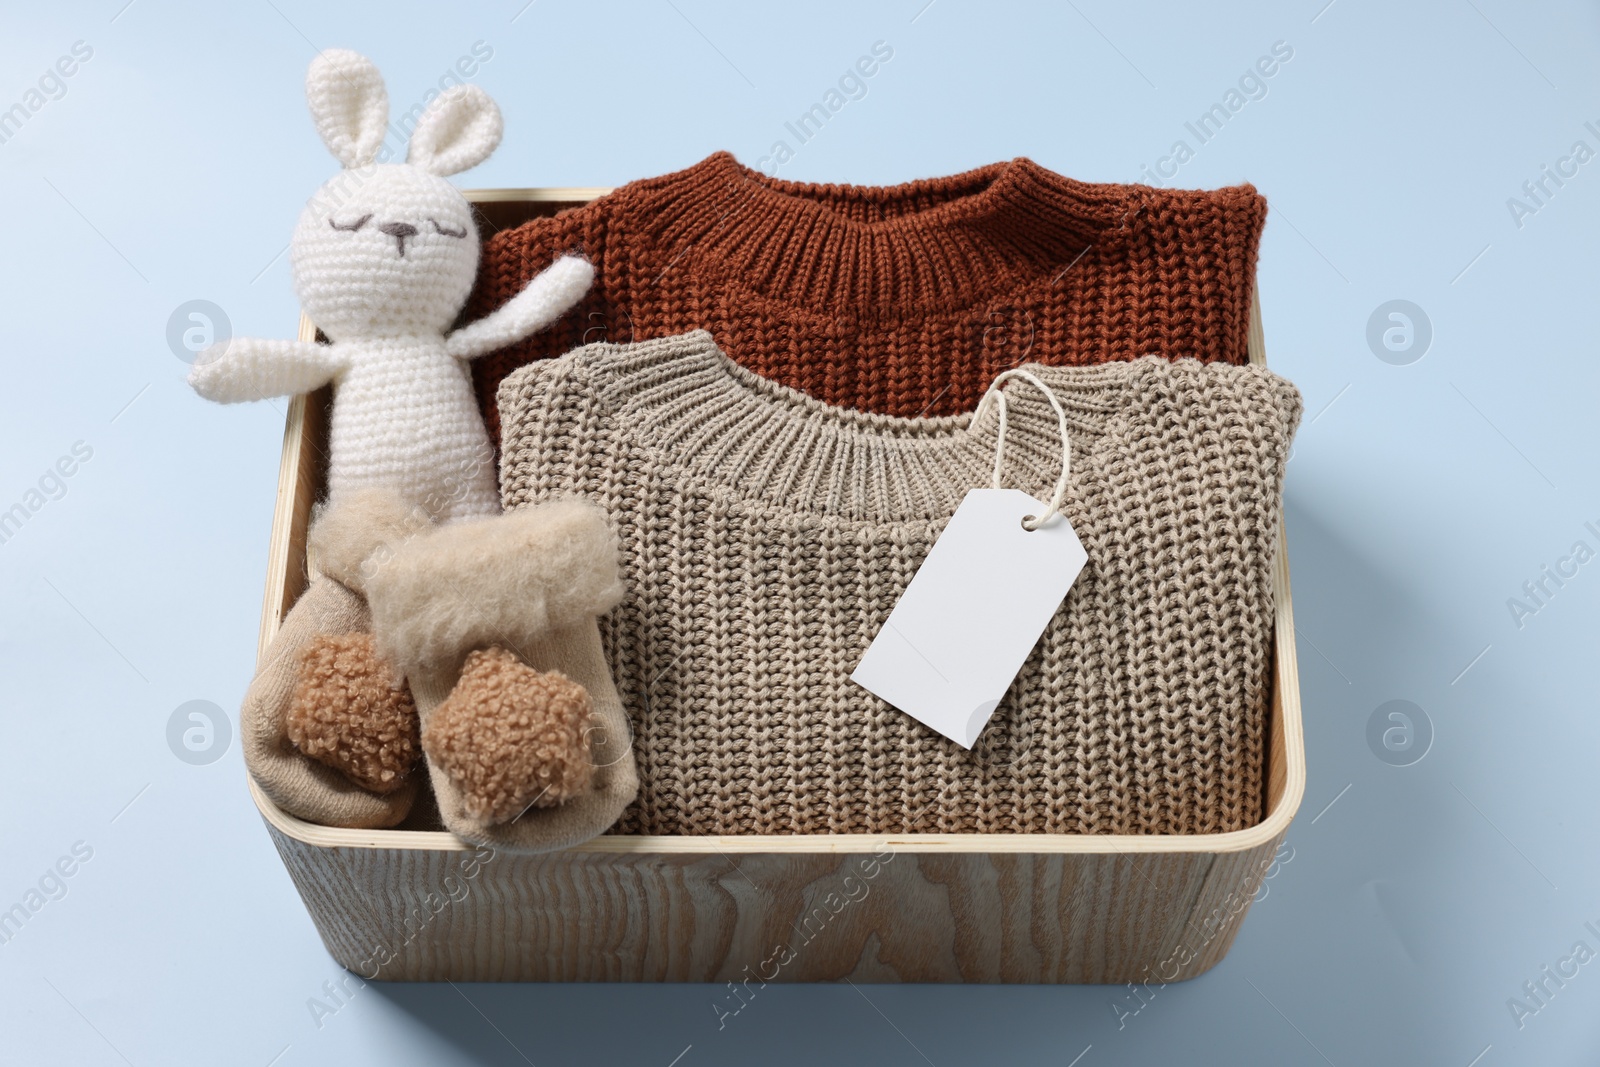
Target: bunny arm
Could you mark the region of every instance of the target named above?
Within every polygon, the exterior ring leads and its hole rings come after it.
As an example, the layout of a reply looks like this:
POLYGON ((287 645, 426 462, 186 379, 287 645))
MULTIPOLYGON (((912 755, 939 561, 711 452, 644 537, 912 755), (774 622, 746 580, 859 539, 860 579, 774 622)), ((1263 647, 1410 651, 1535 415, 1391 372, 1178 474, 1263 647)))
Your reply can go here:
POLYGON ((308 392, 328 383, 346 366, 346 358, 333 346, 302 341, 247 338, 233 338, 201 352, 188 377, 189 384, 204 398, 222 403, 233 403, 308 392))
POLYGON ((559 259, 549 268, 536 277, 519 293, 495 312, 452 333, 445 341, 448 353, 459 359, 471 359, 516 343, 548 325, 582 299, 593 279, 593 267, 582 258, 567 256, 559 259))

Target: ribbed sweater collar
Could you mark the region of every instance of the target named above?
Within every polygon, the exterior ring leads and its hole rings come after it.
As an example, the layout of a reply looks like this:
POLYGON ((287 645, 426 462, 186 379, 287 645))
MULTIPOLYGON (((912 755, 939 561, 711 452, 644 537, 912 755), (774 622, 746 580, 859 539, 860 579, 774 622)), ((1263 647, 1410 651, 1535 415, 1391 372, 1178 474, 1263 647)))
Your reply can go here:
MULTIPOLYGON (((718 496, 784 512, 805 512, 875 523, 947 519, 967 490, 991 484, 999 413, 992 405, 976 420, 972 413, 934 418, 898 418, 828 406, 801 392, 767 381, 731 361, 704 330, 627 345, 592 345, 570 354, 625 434, 655 454, 656 466, 676 469, 708 486, 718 496)), ((1134 380, 1162 361, 1150 359, 1083 368, 1028 367, 1054 391, 1068 415, 1074 468, 1081 474, 1112 419, 1124 406, 1134 380)), ((1057 421, 1047 401, 1030 387, 1019 383, 1008 390, 1009 406, 1004 485, 1046 495, 1060 472, 1061 450, 1057 421)))
POLYGON ((669 262, 690 255, 701 269, 790 305, 867 318, 897 318, 913 313, 969 307, 995 293, 1051 277, 1095 245, 1121 240, 1128 227, 1137 225, 1146 192, 1139 186, 1077 182, 1021 158, 949 176, 884 187, 788 182, 742 166, 730 153, 719 152, 690 168, 650 181, 657 196, 647 224, 669 262))

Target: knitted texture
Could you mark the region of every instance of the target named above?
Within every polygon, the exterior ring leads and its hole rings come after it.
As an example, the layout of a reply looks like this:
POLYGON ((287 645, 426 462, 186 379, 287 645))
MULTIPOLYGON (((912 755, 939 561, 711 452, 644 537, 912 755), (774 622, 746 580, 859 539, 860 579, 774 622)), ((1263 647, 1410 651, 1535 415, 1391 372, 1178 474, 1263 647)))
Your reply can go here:
POLYGON ((421 740, 434 766, 448 775, 462 796, 469 816, 492 824, 512 821, 530 807, 555 807, 588 791, 594 772, 588 737, 592 706, 587 690, 560 673, 535 671, 503 647, 470 652, 454 690, 431 714, 421 740))
POLYGON ((596 267, 596 282, 586 298, 550 330, 473 364, 491 434, 496 430, 492 402, 498 382, 516 366, 594 342, 628 343, 705 327, 741 366, 835 405, 905 417, 969 412, 998 371, 1026 361, 1076 366, 1163 352, 1243 365, 1257 249, 1267 206, 1250 185, 1200 192, 1072 181, 1022 158, 953 176, 886 187, 805 184, 772 179, 720 152, 681 172, 628 184, 589 205, 489 237, 471 312, 482 315, 502 305, 556 255, 581 251, 596 267))
POLYGON ((233 338, 221 341, 199 355, 188 380, 207 399, 236 402, 309 391, 333 381, 336 391, 330 430, 329 496, 336 500, 367 487, 394 490, 438 520, 485 515, 498 511, 492 445, 477 408, 465 360, 523 338, 565 312, 586 290, 593 272, 581 259, 565 258, 516 289, 494 315, 450 333, 471 289, 479 258, 479 239, 470 204, 443 176, 477 164, 499 145, 502 118, 492 100, 477 86, 453 86, 433 100, 417 120, 406 163, 379 163, 389 107, 381 76, 370 61, 354 52, 333 49, 319 54, 307 75, 307 93, 316 127, 330 150, 346 168, 308 200, 289 245, 294 288, 304 310, 331 343, 233 338))
POLYGON ((288 739, 306 755, 340 771, 361 787, 383 795, 401 787, 421 755, 417 710, 409 692, 377 653, 371 633, 320 634, 300 651, 296 682, 286 722, 288 739))
MULTIPOLYGON (((501 386, 503 503, 508 511, 574 492, 602 505, 619 534, 627 598, 600 625, 614 677, 631 719, 642 790, 614 832, 653 834, 1000 832, 1187 834, 1245 829, 1261 817, 1281 477, 1301 402, 1293 386, 1262 368, 1152 357, 1085 368, 1030 367, 1061 399, 1072 431, 1072 475, 1063 510, 1083 542, 1089 561, 971 753, 856 686, 847 678, 967 490, 990 484, 998 413, 907 420, 834 408, 739 368, 702 332, 624 346, 598 344, 520 369, 501 386)), ((1046 496, 1060 473, 1058 421, 1045 400, 1025 390, 1011 397, 1004 484, 1046 496)))

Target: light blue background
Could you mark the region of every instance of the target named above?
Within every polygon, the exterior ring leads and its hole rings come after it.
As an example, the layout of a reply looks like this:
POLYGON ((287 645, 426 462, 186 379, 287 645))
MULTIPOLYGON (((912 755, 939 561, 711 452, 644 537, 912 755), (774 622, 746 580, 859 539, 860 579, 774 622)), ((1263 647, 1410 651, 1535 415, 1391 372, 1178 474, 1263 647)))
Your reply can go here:
POLYGON ((0 109, 14 102, 79 39, 94 55, 0 151, 0 340, 12 383, 0 395, 0 510, 19 500, 79 440, 94 454, 0 551, 0 665, 6 684, 0 909, 17 901, 79 840, 94 855, 0 952, 0 1059, 34 1064, 271 1064, 733 1063, 1284 1064, 1592 1064, 1600 1060, 1600 963, 1589 964, 1519 1030, 1506 1002, 1600 923, 1596 695, 1600 562, 1589 563, 1519 629, 1506 602, 1597 524, 1595 306, 1600 160, 1590 162, 1519 228, 1506 201, 1600 123, 1600 19, 1593 5, 1347 0, 1231 5, 1000 5, 954 0, 811 4, 770 11, 707 0, 370 5, 356 10, 297 0, 215 5, 112 0, 88 5, 7 5, 0 43, 0 109), (297 313, 282 252, 301 203, 333 170, 303 106, 302 75, 316 47, 358 47, 381 64, 395 105, 410 104, 480 39, 495 50, 476 78, 505 110, 505 145, 464 186, 609 185, 678 168, 726 147, 751 164, 878 39, 895 56, 781 173, 796 179, 890 184, 1023 154, 1082 180, 1132 180, 1279 40, 1294 56, 1177 176, 1186 187, 1253 181, 1271 201, 1259 270, 1271 364, 1302 388, 1308 408, 1288 477, 1287 507, 1311 780, 1291 846, 1224 963, 1118 1022, 1116 988, 770 987, 719 1032, 712 987, 368 986, 319 1028, 306 1003, 342 973, 324 951, 247 797, 237 743, 208 767, 180 763, 165 742, 166 720, 183 701, 209 699, 234 712, 252 670, 284 404, 223 408, 196 400, 163 336, 170 312, 189 298, 215 300, 242 334, 292 336, 297 313), (1420 704, 1437 734, 1425 759, 1404 768, 1381 763, 1365 741, 1368 716, 1391 698, 1420 704), (1368 316, 1389 299, 1414 300, 1434 326, 1431 350, 1407 367, 1380 362, 1365 340, 1368 316))

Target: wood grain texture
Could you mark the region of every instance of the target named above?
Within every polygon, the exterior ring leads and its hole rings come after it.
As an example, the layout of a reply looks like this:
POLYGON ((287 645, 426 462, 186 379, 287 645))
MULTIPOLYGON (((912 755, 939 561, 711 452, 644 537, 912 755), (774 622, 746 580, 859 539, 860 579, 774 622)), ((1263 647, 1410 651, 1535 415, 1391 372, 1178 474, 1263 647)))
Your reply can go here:
POLYGON ((909 840, 867 853, 610 854, 574 852, 532 857, 363 848, 332 857, 274 831, 274 839, 334 958, 365 977, 394 980, 523 981, 739 981, 753 975, 775 981, 1115 983, 1192 977, 1222 957, 1238 928, 1237 912, 1203 929, 1202 916, 1256 892, 1247 875, 1256 853, 1240 853, 1224 872, 1216 857, 1204 854, 928 853, 909 840))
MULTIPOLYGON (((305 539, 312 506, 325 477, 328 411, 331 405, 331 389, 326 387, 310 394, 302 394, 291 398, 287 415, 268 561, 268 569, 258 647, 258 659, 262 658, 279 624, 307 586, 305 539)), ((297 340, 316 341, 316 328, 302 314, 297 340)))
MULTIPOLYGON (((537 857, 480 853, 445 832, 361 831, 315 826, 289 816, 250 786, 269 832, 329 951, 340 964, 367 977, 402 980, 640 981, 826 981, 1136 983, 1182 980, 1204 973, 1227 953, 1305 792, 1305 764, 1286 543, 1281 533, 1274 575, 1277 606, 1265 817, 1256 827, 1227 834, 1187 836, 953 835, 754 837, 600 837, 573 849, 537 857)), ((263 650, 305 584, 305 530, 324 472, 328 397, 325 390, 290 405, 260 637, 263 650)), ((600 196, 605 190, 496 190, 470 194, 484 228, 501 228, 600 196)), ((1249 341, 1252 362, 1266 362, 1259 302, 1252 307, 1249 341)))

